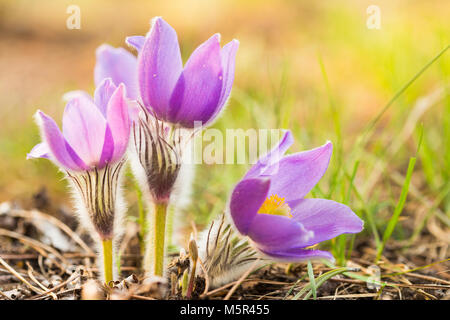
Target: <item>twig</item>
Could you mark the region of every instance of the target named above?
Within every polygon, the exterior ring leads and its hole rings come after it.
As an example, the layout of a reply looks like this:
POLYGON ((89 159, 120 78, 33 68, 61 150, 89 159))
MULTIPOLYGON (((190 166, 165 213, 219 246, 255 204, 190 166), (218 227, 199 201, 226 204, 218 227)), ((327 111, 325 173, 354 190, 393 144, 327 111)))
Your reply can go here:
POLYGON ((220 287, 208 292, 200 297, 203 298, 208 296, 211 296, 228 288, 234 285, 237 281, 234 281, 220 287))
MULTIPOLYGON (((430 299, 435 300, 439 300, 436 297, 428 293, 421 289, 416 289, 417 292, 430 299)), ((412 283, 404 276, 400 276, 400 281, 404 282, 405 284, 412 285, 412 283)))
MULTIPOLYGON (((28 275, 30 279, 36 283, 39 287, 45 291, 46 291, 50 288, 45 287, 42 283, 37 280, 33 274, 33 270, 34 270, 28 261, 26 263, 28 267, 28 275)), ((57 297, 54 293, 50 293, 50 294, 54 300, 57 300, 57 297)))
POLYGON ((10 300, 14 300, 12 299, 0 290, 0 295, 4 297, 5 299, 10 300))
POLYGON ((44 291, 34 286, 30 283, 22 276, 17 272, 5 261, 0 257, 0 263, 12 274, 24 283, 31 289, 35 292, 40 294, 44 292, 44 291))
POLYGON ((47 296, 50 292, 53 292, 61 288, 62 288, 72 281, 73 281, 79 277, 80 277, 80 274, 78 272, 74 272, 67 280, 52 288, 38 295, 31 297, 30 300, 36 300, 43 297, 47 296))
POLYGON ((17 216, 30 219, 36 219, 34 218, 45 220, 53 224, 59 228, 75 241, 87 254, 95 255, 95 252, 82 240, 80 236, 76 233, 68 226, 58 219, 52 216, 42 212, 35 210, 28 211, 24 210, 11 210, 8 214, 13 216, 17 216))
POLYGON ((143 296, 139 295, 131 295, 130 297, 135 299, 142 300, 157 300, 157 299, 150 297, 143 296))
POLYGON ((5 236, 17 239, 28 244, 34 248, 36 249, 38 248, 42 250, 36 250, 39 252, 46 256, 45 250, 46 251, 52 253, 55 257, 59 258, 64 264, 68 264, 66 259, 57 251, 53 248, 49 246, 38 241, 23 235, 6 229, 0 228, 0 236, 5 236))

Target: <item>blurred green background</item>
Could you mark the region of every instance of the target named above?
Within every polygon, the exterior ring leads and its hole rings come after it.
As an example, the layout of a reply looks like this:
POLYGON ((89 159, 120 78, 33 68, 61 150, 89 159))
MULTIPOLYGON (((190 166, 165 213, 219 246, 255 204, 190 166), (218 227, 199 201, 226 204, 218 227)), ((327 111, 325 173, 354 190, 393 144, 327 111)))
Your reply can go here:
MULTIPOLYGON (((355 144, 370 123, 399 89, 444 48, 450 43, 450 1, 443 0, 353 1, 248 0, 214 1, 210 0, 130 1, 0 0, 0 71, 0 201, 11 200, 26 201, 44 185, 51 198, 62 203, 68 199, 65 183, 61 183, 62 176, 51 163, 45 160, 25 160, 26 153, 39 141, 38 131, 32 116, 38 107, 59 120, 65 107, 61 97, 67 91, 81 89, 93 93, 93 73, 96 47, 105 42, 115 46, 124 46, 125 36, 147 33, 151 17, 161 16, 177 30, 184 62, 194 48, 214 33, 221 32, 223 44, 235 38, 241 42, 237 57, 235 82, 230 101, 222 117, 214 126, 222 130, 229 128, 290 128, 297 138, 291 152, 322 145, 327 139, 333 141, 335 148, 330 168, 313 195, 330 198, 347 203, 368 222, 366 231, 375 235, 391 215, 399 196, 409 159, 416 154, 419 137, 423 136, 412 181, 417 196, 408 199, 404 215, 412 217, 404 225, 410 227, 407 236, 400 232, 398 237, 403 238, 421 230, 428 210, 423 199, 435 205, 431 215, 439 209, 440 221, 446 231, 449 208, 448 186, 450 175, 450 99, 448 94, 450 53, 446 52, 399 97, 376 124, 363 148, 355 150, 355 144), (77 4, 81 10, 81 30, 66 29, 67 6, 77 4), (381 30, 368 29, 366 8, 374 3, 381 9, 381 30), (358 162, 353 181, 350 177, 358 162)), ((197 169, 193 192, 195 201, 185 210, 185 217, 203 225, 222 210, 232 187, 248 166, 238 165, 201 165, 197 169)), ((137 208, 132 188, 130 194, 131 212, 137 208)))

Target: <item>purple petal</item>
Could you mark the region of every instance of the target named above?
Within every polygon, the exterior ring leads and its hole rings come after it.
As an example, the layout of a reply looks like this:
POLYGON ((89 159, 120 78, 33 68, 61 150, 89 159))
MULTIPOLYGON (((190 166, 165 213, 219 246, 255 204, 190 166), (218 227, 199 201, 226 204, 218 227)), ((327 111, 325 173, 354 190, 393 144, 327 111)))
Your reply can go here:
POLYGON ((63 117, 63 133, 66 140, 88 167, 100 165, 104 143, 106 128, 106 121, 99 109, 91 101, 81 96, 68 102, 65 109, 63 117))
POLYGON ((141 111, 142 111, 141 107, 137 101, 133 100, 129 100, 127 101, 129 109, 128 110, 129 114, 129 118, 131 123, 140 121, 139 120, 139 116, 141 111))
POLYGON ((249 227, 261 206, 266 199, 270 184, 270 180, 266 179, 246 179, 237 184, 232 193, 230 201, 230 213, 234 224, 240 233, 246 235, 248 232, 249 227))
POLYGON ((76 171, 85 169, 86 167, 83 162, 70 147, 62 135, 60 130, 54 120, 39 110, 36 114, 36 117, 42 133, 42 137, 49 150, 52 157, 59 165, 67 169, 76 171))
POLYGON ((239 46, 239 40, 233 40, 226 45, 222 48, 221 52, 223 75, 223 85, 219 102, 219 105, 222 106, 224 105, 230 94, 232 86, 234 80, 235 66, 235 59, 237 50, 239 46))
POLYGON ((271 251, 282 250, 295 246, 300 246, 313 236, 313 232, 307 230, 298 222, 291 218, 279 215, 261 214, 257 214, 254 218, 248 230, 248 235, 258 248, 271 251))
POLYGON ((287 202, 304 197, 317 183, 325 173, 331 157, 332 151, 332 144, 329 142, 322 146, 311 150, 286 156, 276 163, 270 166, 266 171, 270 172, 271 184, 270 194, 276 194, 281 197, 286 199, 287 202))
POLYGON ((113 136, 110 128, 107 124, 105 131, 105 133, 103 147, 98 165, 97 166, 98 168, 102 168, 108 164, 114 161, 113 159, 113 155, 115 151, 115 146, 113 136))
POLYGON ((74 90, 72 91, 67 92, 62 96, 63 101, 67 102, 71 100, 80 96, 83 96, 88 99, 92 100, 92 97, 86 92, 82 90, 74 90))
POLYGON ((122 83, 115 91, 111 97, 109 101, 107 113, 107 119, 108 125, 111 130, 113 140, 114 148, 114 153, 112 157, 111 161, 116 161, 121 159, 127 148, 130 134, 130 121, 129 116, 128 105, 125 97, 126 95, 125 88, 122 83))
POLYGON ((146 38, 143 36, 128 36, 125 41, 128 45, 133 47, 139 52, 141 51, 144 45, 145 41, 146 38))
POLYGON ((94 95, 94 101, 95 105, 99 108, 105 118, 106 118, 107 110, 108 103, 112 95, 116 89, 117 88, 114 84, 111 78, 105 78, 99 85, 96 89, 94 95))
POLYGON ((40 143, 36 145, 35 145, 32 150, 28 153, 26 159, 29 160, 27 159, 41 158, 50 159, 49 150, 46 144, 44 143, 40 143))
POLYGON ((159 117, 165 119, 167 114, 171 95, 183 68, 177 35, 174 29, 161 18, 159 17, 153 20, 153 24, 142 49, 140 52, 138 62, 138 71, 139 87, 142 101, 147 108, 151 107, 159 117))
POLYGON ((271 176, 270 167, 273 171, 277 170, 277 167, 273 165, 279 162, 287 151, 294 141, 291 131, 287 130, 277 146, 275 147, 265 155, 261 157, 255 165, 246 173, 245 178, 255 177, 260 176, 271 176))
POLYGON ((273 251, 261 250, 263 253, 273 259, 286 262, 299 262, 307 260, 324 259, 330 260, 330 261, 334 262, 334 258, 331 253, 326 251, 316 250, 311 250, 299 248, 290 248, 290 249, 279 251, 273 251))
POLYGON ((304 199, 297 201, 296 206, 292 208, 293 218, 297 221, 303 224, 306 229, 314 231, 314 237, 309 240, 304 246, 310 246, 323 241, 328 240, 344 233, 357 233, 363 230, 363 221, 348 207, 346 205, 329 200, 321 199, 304 199))
POLYGON ((106 78, 110 78, 117 87, 120 83, 124 83, 127 88, 128 96, 131 99, 137 99, 138 95, 137 76, 137 60, 135 56, 123 48, 114 48, 108 44, 103 44, 96 50, 96 58, 97 60, 94 72, 94 77, 95 85, 97 86, 106 78))
POLYGON ((219 102, 221 95, 223 79, 223 74, 220 50, 220 37, 217 33, 209 39, 195 50, 187 62, 183 71, 176 85, 171 98, 168 120, 175 123, 179 123, 186 127, 194 127, 194 121, 200 121, 204 124, 210 121, 219 108, 219 102))

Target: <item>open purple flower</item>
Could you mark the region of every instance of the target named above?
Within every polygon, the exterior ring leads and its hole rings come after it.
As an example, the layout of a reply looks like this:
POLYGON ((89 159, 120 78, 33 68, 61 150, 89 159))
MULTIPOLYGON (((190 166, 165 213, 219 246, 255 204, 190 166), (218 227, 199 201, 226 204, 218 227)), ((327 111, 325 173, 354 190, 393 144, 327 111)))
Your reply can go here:
POLYGON ((286 156, 284 154, 293 142, 292 134, 287 131, 278 146, 263 157, 251 168, 233 190, 229 206, 231 218, 236 228, 240 233, 249 237, 260 252, 274 259, 293 262, 311 259, 323 258, 333 260, 333 256, 329 252, 309 249, 307 248, 323 241, 328 240, 344 233, 359 233, 363 228, 363 221, 348 207, 340 203, 324 199, 308 199, 304 198, 321 178, 327 169, 332 152, 332 146, 331 142, 314 149, 286 156))
POLYGON ((77 92, 67 104, 63 116, 63 129, 62 133, 54 120, 41 111, 36 112, 36 118, 41 130, 43 142, 34 147, 26 158, 34 158, 40 157, 50 159, 58 165, 64 172, 73 189, 81 222, 88 230, 92 230, 94 239, 100 240, 103 248, 103 274, 105 282, 109 283, 113 278, 113 251, 114 245, 112 241, 116 238, 125 207, 122 200, 121 187, 122 168, 125 162, 124 155, 128 145, 130 134, 130 128, 129 109, 124 85, 115 86, 110 78, 102 81, 96 90, 93 100, 86 92, 77 92))
POLYGON ((161 18, 157 17, 153 21, 151 29, 145 38, 141 36, 127 37, 127 43, 138 49, 138 82, 141 98, 145 107, 152 111, 159 119, 193 129, 195 120, 204 125, 213 121, 220 112, 230 93, 234 78, 235 58, 239 43, 236 39, 221 48, 220 44, 220 35, 216 34, 198 47, 192 54, 183 67, 177 35, 174 29, 161 18))
POLYGON ((125 89, 123 83, 117 87, 113 84, 111 79, 105 79, 95 91, 94 100, 87 94, 79 94, 67 103, 63 117, 63 131, 61 132, 54 120, 40 110, 35 115, 41 130, 43 142, 34 147, 27 157, 32 158, 49 158, 63 169, 73 171, 83 171, 95 168, 102 169, 108 164, 121 160, 127 148, 130 134, 130 124, 128 106, 125 96, 125 89))

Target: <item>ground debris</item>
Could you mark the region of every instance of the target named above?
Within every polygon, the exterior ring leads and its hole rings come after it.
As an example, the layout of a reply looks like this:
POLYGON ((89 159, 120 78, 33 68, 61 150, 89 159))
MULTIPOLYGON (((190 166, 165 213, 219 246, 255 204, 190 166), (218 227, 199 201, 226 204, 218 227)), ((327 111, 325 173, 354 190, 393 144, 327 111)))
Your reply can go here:
MULTIPOLYGON (((1 203, 0 208, 0 284, 0 300, 38 299, 69 300, 85 299, 94 300, 100 299, 125 300, 184 299, 179 285, 182 275, 191 269, 189 255, 183 250, 169 263, 167 278, 145 277, 140 269, 141 259, 137 235, 132 235, 121 255, 121 268, 122 280, 107 286, 97 281, 96 255, 90 248, 92 244, 88 237, 80 236, 76 227, 69 218, 58 219, 36 210, 24 210, 12 203, 1 203)), ((386 300, 409 299, 450 299, 450 283, 448 253, 448 245, 432 235, 424 235, 425 242, 419 242, 407 248, 389 242, 380 263, 376 264, 373 241, 363 239, 356 242, 351 259, 347 262, 348 272, 339 274, 325 281, 317 290, 317 299, 331 300, 348 299, 373 299, 386 300), (360 277, 371 278, 381 282, 383 286, 374 286, 360 277)), ((305 263, 285 264, 275 263, 256 269, 243 279, 229 283, 219 288, 207 288, 206 278, 196 275, 191 299, 294 299, 312 298, 308 293, 309 280, 305 263)), ((316 279, 334 269, 328 265, 314 263, 314 275, 316 279)))

